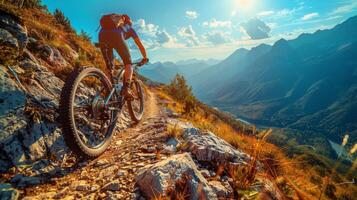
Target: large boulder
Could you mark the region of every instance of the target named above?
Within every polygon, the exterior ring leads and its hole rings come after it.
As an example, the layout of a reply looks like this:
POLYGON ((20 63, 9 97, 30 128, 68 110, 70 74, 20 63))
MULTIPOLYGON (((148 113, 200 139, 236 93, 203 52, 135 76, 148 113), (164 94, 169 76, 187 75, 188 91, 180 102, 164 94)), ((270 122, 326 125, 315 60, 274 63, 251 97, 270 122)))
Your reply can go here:
POLYGON ((25 27, 19 18, 13 15, 2 10, 0 10, 0 29, 6 30, 7 31, 15 38, 16 38, 18 45, 18 47, 21 52, 25 49, 28 42, 28 38, 27 31, 26 27, 25 27))
POLYGON ((249 156, 241 151, 235 148, 225 141, 214 134, 210 132, 203 132, 196 128, 189 128, 184 131, 183 137, 186 143, 185 150, 191 152, 198 161, 202 161, 220 163, 227 163, 227 162, 244 164, 249 160, 249 156))
POLYGON ((25 104, 26 100, 26 94, 21 90, 16 82, 10 76, 7 72, 7 70, 4 66, 0 66, 0 86, 1 84, 0 93, 0 117, 12 112, 17 109, 23 108, 25 104))
POLYGON ((175 189, 175 183, 183 178, 184 174, 188 175, 191 179, 188 179, 186 183, 189 189, 191 195, 191 199, 198 199, 203 196, 207 199, 217 199, 217 197, 208 184, 207 180, 203 177, 196 167, 194 162, 188 153, 174 155, 162 161, 150 166, 144 167, 139 173, 136 178, 137 183, 145 196, 151 199, 155 197, 161 196, 165 196, 167 191, 171 188, 171 189, 175 189))
POLYGON ((19 192, 10 185, 12 184, 0 184, 0 199, 5 200, 17 200, 19 197, 19 192))
POLYGON ((42 45, 38 48, 40 48, 40 54, 41 56, 47 63, 53 67, 58 68, 64 68, 68 66, 69 65, 68 63, 62 55, 60 51, 59 50, 48 45, 42 45))

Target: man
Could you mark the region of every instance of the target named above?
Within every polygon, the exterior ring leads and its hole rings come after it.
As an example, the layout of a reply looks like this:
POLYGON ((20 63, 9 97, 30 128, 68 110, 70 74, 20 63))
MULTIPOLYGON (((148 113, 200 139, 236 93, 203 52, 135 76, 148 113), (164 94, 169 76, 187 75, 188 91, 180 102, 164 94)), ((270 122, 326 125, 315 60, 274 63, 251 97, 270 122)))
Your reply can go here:
POLYGON ((140 39, 136 33, 132 26, 132 21, 128 15, 110 14, 109 15, 105 15, 100 19, 101 29, 99 35, 99 42, 100 48, 106 63, 107 68, 111 71, 114 62, 113 49, 115 49, 121 58, 125 66, 124 81, 123 87, 121 91, 121 95, 127 98, 131 98, 133 97, 130 91, 130 83, 132 76, 133 71, 132 68, 132 63, 130 53, 127 45, 125 41, 130 38, 133 38, 143 57, 141 64, 144 64, 148 62, 146 51, 140 39))

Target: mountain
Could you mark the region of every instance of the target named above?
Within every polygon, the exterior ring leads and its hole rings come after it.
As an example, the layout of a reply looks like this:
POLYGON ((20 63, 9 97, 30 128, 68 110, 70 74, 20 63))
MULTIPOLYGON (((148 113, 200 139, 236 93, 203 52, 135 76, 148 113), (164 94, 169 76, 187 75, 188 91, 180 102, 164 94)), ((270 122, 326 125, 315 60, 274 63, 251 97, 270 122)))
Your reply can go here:
MULTIPOLYGON (((312 34, 302 34, 298 38, 289 41, 282 39, 278 41, 272 46, 259 46, 248 51, 238 50, 225 60, 215 66, 216 73, 210 71, 209 81, 201 80, 193 84, 196 94, 209 103, 249 121, 264 125, 282 127, 319 132, 335 141, 340 141, 346 132, 350 132, 353 139, 357 140, 357 36, 357 17, 353 17, 329 30, 320 30, 312 34)), ((205 77, 204 72, 199 75, 205 77)))
POLYGON ((163 83, 168 83, 173 79, 176 74, 180 74, 184 76, 186 79, 191 80, 191 78, 195 75, 200 73, 208 68, 211 64, 211 63, 215 63, 214 61, 206 60, 207 61, 202 60, 198 60, 194 59, 195 60, 191 60, 179 61, 175 63, 173 62, 157 62, 144 67, 140 69, 140 73, 145 76, 155 81, 157 81, 163 83))
POLYGON ((177 65, 186 65, 193 64, 202 63, 206 63, 208 65, 214 65, 220 62, 220 60, 211 58, 210 59, 202 60, 198 59, 194 59, 180 60, 174 63, 177 65))

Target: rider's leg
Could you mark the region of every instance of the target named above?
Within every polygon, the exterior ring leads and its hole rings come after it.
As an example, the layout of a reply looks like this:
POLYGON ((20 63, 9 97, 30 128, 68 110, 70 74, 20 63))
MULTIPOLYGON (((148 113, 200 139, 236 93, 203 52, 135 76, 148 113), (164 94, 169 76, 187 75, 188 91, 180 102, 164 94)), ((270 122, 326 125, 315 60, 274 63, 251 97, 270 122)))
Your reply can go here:
POLYGON ((103 44, 100 49, 101 49, 102 55, 103 55, 106 66, 106 67, 108 74, 109 75, 111 80, 113 80, 112 73, 112 69, 114 65, 112 64, 114 64, 114 60, 113 49, 108 47, 103 44))
POLYGON ((109 32, 104 31, 100 31, 99 36, 99 43, 101 52, 103 56, 108 74, 112 81, 112 70, 114 62, 113 48, 111 46, 111 39, 113 34, 109 32))
POLYGON ((121 94, 126 97, 129 98, 133 98, 133 96, 130 91, 130 84, 133 72, 131 61, 131 56, 128 48, 123 38, 121 38, 121 40, 116 41, 115 45, 115 49, 121 58, 124 63, 125 69, 124 77, 124 81, 122 90, 121 94))

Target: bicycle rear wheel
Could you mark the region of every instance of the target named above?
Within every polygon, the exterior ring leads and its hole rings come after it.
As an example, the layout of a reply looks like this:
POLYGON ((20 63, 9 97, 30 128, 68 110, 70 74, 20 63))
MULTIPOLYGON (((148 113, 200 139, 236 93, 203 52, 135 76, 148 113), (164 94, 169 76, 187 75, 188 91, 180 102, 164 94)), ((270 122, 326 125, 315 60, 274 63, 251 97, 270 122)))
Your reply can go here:
POLYGON ((136 80, 132 82, 131 86, 131 90, 133 94, 134 98, 134 99, 127 102, 128 104, 128 108, 131 119, 136 122, 139 122, 142 118, 144 111, 144 94, 141 81, 140 80, 136 80))

